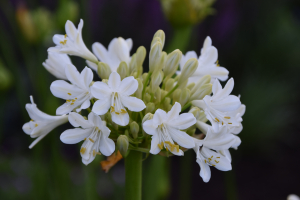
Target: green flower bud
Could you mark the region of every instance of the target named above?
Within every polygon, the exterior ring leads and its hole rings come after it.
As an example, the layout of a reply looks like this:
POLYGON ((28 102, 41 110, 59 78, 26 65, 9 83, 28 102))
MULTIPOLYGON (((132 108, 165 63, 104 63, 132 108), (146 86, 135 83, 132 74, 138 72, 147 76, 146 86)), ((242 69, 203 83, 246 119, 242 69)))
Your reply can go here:
POLYGON ((164 98, 167 94, 168 92, 164 90, 161 90, 161 98, 164 98))
POLYGON ((180 100, 181 93, 181 89, 176 89, 173 93, 173 105, 175 102, 179 102, 180 100))
POLYGON ((144 46, 140 46, 137 50, 136 55, 136 64, 138 67, 142 66, 146 56, 146 50, 144 46))
POLYGON ((135 93, 135 96, 140 99, 141 99, 142 96, 143 84, 142 80, 139 78, 135 79, 138 81, 138 88, 135 93))
POLYGON ((169 78, 166 82, 165 86, 165 90, 169 92, 170 91, 171 91, 174 86, 175 80, 171 78, 169 78))
POLYGON ((130 131, 134 139, 136 139, 138 137, 139 129, 139 124, 138 126, 137 122, 134 121, 130 123, 130 131))
POLYGON ((108 79, 102 79, 102 82, 107 84, 108 83, 108 79))
POLYGON ((190 83, 187 87, 190 91, 194 88, 195 84, 193 81, 192 83, 190 83))
POLYGON ((129 63, 129 69, 130 75, 134 75, 132 74, 137 71, 136 66, 136 54, 137 53, 133 54, 129 63))
POLYGON ((143 73, 142 76, 143 84, 145 84, 146 79, 148 75, 148 73, 143 73))
POLYGON ((169 54, 168 54, 166 59, 166 63, 163 70, 166 77, 172 77, 173 74, 177 71, 178 67, 179 64, 182 56, 182 52, 179 50, 177 49, 175 50, 169 54))
POLYGON ((195 100, 199 100, 203 99, 206 95, 210 95, 212 91, 212 84, 208 83, 209 84, 205 84, 200 87, 195 93, 191 95, 190 100, 190 101, 195 100))
POLYGON ((191 91, 192 94, 196 92, 199 88, 205 84, 207 84, 211 82, 211 76, 209 75, 204 75, 206 76, 201 77, 197 82, 191 91))
POLYGON ((147 92, 144 96, 144 102, 151 102, 151 95, 148 93, 147 92))
POLYGON ((199 121, 201 121, 206 123, 208 120, 206 117, 206 115, 204 111, 202 110, 201 109, 199 115, 196 119, 199 121))
POLYGON ((117 148, 120 152, 123 157, 126 157, 126 154, 128 150, 129 144, 128 137, 125 135, 120 135, 117 140, 117 148))
POLYGON ((108 79, 110 74, 111 74, 111 70, 108 64, 101 62, 100 63, 99 61, 98 66, 97 72, 100 78, 103 79, 108 79))
POLYGON ((159 41, 161 42, 162 46, 163 47, 165 43, 165 35, 164 31, 160 30, 159 30, 154 34, 152 43, 151 44, 151 48, 153 44, 157 41, 156 38, 157 38, 161 39, 159 41))
POLYGON ((148 113, 154 113, 155 109, 155 104, 151 102, 149 102, 146 106, 145 112, 148 113))
POLYGON ((194 129, 187 129, 186 133, 191 136, 193 136, 195 134, 196 130, 196 128, 192 128, 194 129))
POLYGON ((164 75, 162 71, 160 69, 159 71, 155 71, 152 75, 151 78, 151 82, 150 84, 152 93, 154 93, 161 83, 163 79, 164 75))
POLYGON ((164 108, 167 109, 168 109, 171 101, 172 100, 168 97, 166 97, 163 103, 164 108))
POLYGON ((123 61, 122 61, 119 66, 117 70, 118 74, 120 75, 121 79, 125 79, 123 78, 127 77, 128 69, 127 63, 123 61))
POLYGON ((192 58, 188 60, 185 64, 178 80, 178 84, 180 85, 184 82, 191 76, 193 75, 196 70, 198 66, 198 60, 196 58, 192 58))
POLYGON ((149 60, 149 72, 153 72, 156 68, 158 68, 161 61, 162 53, 162 44, 160 42, 156 42, 153 46, 150 51, 149 60))
POLYGON ((178 87, 178 89, 182 89, 187 87, 188 79, 187 79, 181 83, 178 87))
POLYGON ((150 120, 153 118, 153 114, 151 113, 147 113, 142 120, 142 125, 145 121, 150 120))
POLYGON ((160 88, 157 88, 157 89, 154 94, 155 98, 155 102, 160 102, 161 100, 161 93, 162 93, 160 88))
POLYGON ((182 89, 179 101, 179 103, 183 106, 187 103, 190 97, 190 90, 187 89, 187 88, 183 88, 185 89, 182 89))

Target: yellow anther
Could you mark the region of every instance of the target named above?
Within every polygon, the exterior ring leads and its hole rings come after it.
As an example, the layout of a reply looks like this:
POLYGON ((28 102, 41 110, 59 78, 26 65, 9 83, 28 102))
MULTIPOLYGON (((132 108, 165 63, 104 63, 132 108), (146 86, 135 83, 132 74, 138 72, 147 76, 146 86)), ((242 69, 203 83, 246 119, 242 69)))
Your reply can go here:
POLYGON ((212 164, 213 168, 214 167, 217 166, 212 164))
POLYGON ((213 156, 210 157, 213 158, 213 156))
POLYGON ((158 144, 159 149, 162 150, 163 148, 161 144, 158 144))
POLYGON ((64 45, 64 42, 63 41, 59 41, 61 42, 59 43, 64 45))
POLYGON ((96 141, 92 140, 94 139, 88 138, 90 141, 94 143, 96 141))
POLYGON ((84 142, 86 139, 87 138, 84 138, 84 142))
POLYGON ((69 95, 73 95, 71 93, 67 93, 69 95))
POLYGON ((231 124, 233 123, 229 123, 227 124, 231 124))
POLYGON ((207 162, 205 159, 205 164, 207 162))
POLYGON ((169 150, 166 146, 166 151, 170 151, 169 150))
POLYGON ((114 105, 115 107, 115 102, 114 105))
POLYGON ((77 98, 74 99, 77 100, 77 98))
POLYGON ((217 157, 215 158, 219 158, 221 157, 217 157))
POLYGON ((164 146, 164 144, 165 143, 161 142, 161 146, 164 146))
POLYGON ((174 148, 174 146, 172 145, 170 145, 171 148, 171 152, 173 152, 174 148))
POLYGON ((179 152, 179 145, 175 145, 177 152, 179 152))
POLYGON ((120 113, 119 112, 115 112, 115 114, 119 115, 120 113))
POLYGON ((66 100, 66 102, 70 102, 72 100, 66 100))
POLYGON ((121 114, 123 114, 127 113, 127 111, 123 109, 121 109, 121 114))
POLYGON ((165 141, 165 143, 170 145, 170 146, 174 145, 169 141, 165 141))
POLYGON ((101 153, 97 152, 96 153, 97 155, 101 155, 101 153))
POLYGON ((96 154, 96 151, 94 149, 93 151, 93 155, 95 158, 96 154))
POLYGON ((216 118, 214 119, 218 122, 220 122, 218 118, 216 118))
POLYGON ((223 118, 230 119, 232 117, 226 116, 223 118))
POLYGON ((39 124, 35 124, 35 127, 39 126, 37 125, 39 124))
POLYGON ((219 61, 218 59, 216 62, 216 66, 220 66, 219 61))
POLYGON ((72 100, 72 102, 75 102, 75 100, 72 100))
POLYGON ((211 158, 208 158, 209 162, 211 161, 211 158))
POLYGON ((67 34, 65 34, 64 36, 66 39, 67 35, 67 34))
POLYGON ((83 154, 85 153, 86 149, 87 148, 81 148, 80 153, 83 154))
POLYGON ((216 163, 219 163, 219 161, 215 160, 216 163))
POLYGON ((30 121, 34 121, 32 118, 30 121))
POLYGON ((69 104, 71 105, 75 104, 73 103, 69 104))

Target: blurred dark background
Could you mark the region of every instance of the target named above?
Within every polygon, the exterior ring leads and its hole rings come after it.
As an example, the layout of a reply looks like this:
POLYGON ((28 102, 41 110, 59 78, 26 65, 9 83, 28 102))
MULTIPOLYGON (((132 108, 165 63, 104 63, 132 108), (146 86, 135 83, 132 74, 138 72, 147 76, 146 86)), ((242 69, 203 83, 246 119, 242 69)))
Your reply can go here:
MULTIPOLYGON (((64 34, 64 24, 68 18, 77 26, 80 18, 84 20, 83 36, 88 49, 96 40, 106 46, 114 37, 133 38, 133 54, 141 44, 148 50, 154 33, 160 28, 166 32, 166 42, 165 49, 169 52, 179 47, 184 53, 189 50, 195 50, 198 54, 205 38, 208 34, 219 51, 219 63, 230 71, 229 76, 235 79, 234 95, 241 95, 241 100, 246 106, 246 113, 243 118, 244 129, 240 134, 242 143, 238 150, 231 150, 233 158, 233 170, 229 172, 222 172, 212 168, 212 177, 209 183, 204 183, 199 175, 199 167, 195 160, 195 153, 189 150, 184 157, 165 158, 158 156, 151 156, 144 162, 143 191, 143 199, 240 199, 244 200, 263 199, 285 199, 291 192, 300 195, 300 163, 299 159, 300 147, 299 103, 300 97, 299 89, 300 83, 300 1, 292 0, 255 0, 251 1, 239 0, 217 0, 206 18, 186 27, 176 26, 170 17, 166 18, 160 1, 126 0, 121 1, 111 0, 68 1, 48 0, 1 0, 0 5, 0 150, 0 199, 84 199, 88 200, 101 199, 122 199, 124 192, 124 164, 122 160, 106 174, 101 169, 99 162, 105 158, 98 156, 96 160, 86 167, 82 164, 79 152, 79 146, 62 144, 59 139, 60 133, 71 125, 57 128, 31 150, 27 148, 33 140, 22 131, 22 125, 30 119, 24 107, 29 101, 29 95, 33 95, 36 103, 41 110, 54 115, 57 108, 63 101, 53 97, 49 89, 50 83, 56 79, 43 68, 42 63, 47 57, 47 48, 53 46, 52 39, 53 34, 58 33, 64 34)), ((85 65, 84 60, 72 56, 73 63, 81 70, 85 65)), ((161 0, 165 3, 169 0, 161 0)))

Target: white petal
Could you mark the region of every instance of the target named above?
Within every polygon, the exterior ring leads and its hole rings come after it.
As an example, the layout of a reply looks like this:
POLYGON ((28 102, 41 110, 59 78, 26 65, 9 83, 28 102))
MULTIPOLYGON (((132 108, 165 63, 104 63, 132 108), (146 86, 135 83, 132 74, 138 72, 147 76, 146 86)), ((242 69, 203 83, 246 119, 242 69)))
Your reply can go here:
POLYGON ((80 75, 80 79, 85 86, 87 90, 89 87, 89 86, 93 80, 93 74, 92 70, 87 67, 85 67, 83 71, 82 71, 80 75))
POLYGON ((73 23, 70 21, 68 19, 65 25, 65 29, 67 36, 73 40, 75 40, 75 39, 77 35, 77 30, 73 23))
POLYGON ((201 50, 201 54, 203 52, 204 53, 207 49, 208 48, 212 46, 212 41, 210 37, 208 36, 207 36, 203 44, 203 48, 201 50))
POLYGON ((161 124, 167 119, 167 115, 166 112, 160 109, 157 109, 153 116, 153 126, 157 127, 157 126, 161 124))
POLYGON ((179 144, 181 146, 185 148, 191 148, 195 147, 195 144, 193 138, 186 133, 182 131, 181 131, 169 126, 166 126, 173 140, 179 144))
POLYGON ((192 103, 192 105, 196 106, 200 108, 205 109, 207 106, 203 100, 193 100, 192 103))
POLYGON ((222 91, 222 87, 219 81, 219 80, 216 79, 213 84, 212 89, 213 94, 215 95, 219 92, 222 91))
POLYGON ((84 119, 85 118, 81 115, 77 113, 73 112, 72 112, 70 113, 69 114, 68 119, 72 126, 73 125, 75 127, 79 127, 81 126, 83 128, 89 128, 93 126, 93 124, 89 123, 88 120, 84 119))
MULTIPOLYGON (((55 34, 52 39, 53 41, 56 45, 60 45, 60 42, 64 40, 64 35, 59 34, 55 34)), ((50 50, 51 51, 50 47, 48 50, 49 51, 50 50)))
POLYGON ((196 119, 192 113, 184 113, 180 115, 176 118, 169 122, 167 123, 170 124, 172 126, 177 128, 178 129, 183 130, 188 128, 196 123, 196 119))
POLYGON ((157 133, 156 128, 158 127, 153 126, 153 120, 151 119, 152 120, 148 120, 143 123, 143 128, 146 133, 150 135, 156 135, 157 133))
POLYGON ((222 126, 218 133, 213 132, 213 129, 208 129, 208 131, 203 143, 204 146, 212 149, 217 150, 229 149, 236 141, 236 136, 230 133, 227 133, 227 128, 224 126, 222 126))
POLYGON ((68 144, 75 144, 81 141, 90 136, 93 130, 93 128, 82 129, 80 128, 77 128, 73 129, 69 129, 65 131, 60 135, 60 139, 63 143, 68 144))
POLYGON ((182 55, 182 58, 180 62, 180 67, 181 71, 182 71, 185 64, 190 58, 197 58, 197 55, 195 51, 189 51, 184 55, 182 55))
POLYGON ((226 112, 233 111, 239 108, 241 104, 240 100, 237 96, 231 95, 230 95, 225 98, 219 101, 214 101, 209 104, 213 107, 213 108, 218 110, 219 111, 226 112))
POLYGON ((81 109, 85 109, 89 108, 91 104, 89 99, 88 99, 82 103, 81 108, 81 109))
POLYGON ((67 114, 72 111, 80 105, 81 105, 82 102, 81 102, 77 100, 77 102, 76 100, 72 106, 70 103, 65 103, 59 107, 57 108, 56 113, 58 115, 62 115, 67 114))
POLYGON ((210 180, 211 176, 211 171, 209 166, 199 159, 197 159, 197 163, 199 164, 200 168, 200 174, 198 174, 202 177, 203 181, 207 183, 210 180))
POLYGON ((33 131, 32 130, 30 126, 29 122, 28 122, 24 124, 22 128, 25 133, 29 135, 31 135, 29 134, 33 131))
POLYGON ((84 90, 85 86, 81 80, 80 75, 80 74, 75 66, 71 64, 68 64, 65 69, 65 72, 68 79, 72 84, 76 85, 84 90))
POLYGON ((121 95, 121 100, 122 104, 126 107, 131 111, 137 112, 141 111, 146 108, 146 106, 142 100, 135 97, 125 96, 126 95, 121 95))
POLYGON ((131 38, 127 38, 129 39, 126 39, 126 42, 128 46, 129 50, 129 52, 132 48, 133 44, 133 42, 131 38))
POLYGON ((93 53, 94 53, 101 62, 108 63, 109 57, 108 53, 106 49, 101 43, 97 42, 95 42, 92 46, 93 53))
POLYGON ((138 86, 138 81, 132 76, 128 77, 127 77, 122 80, 121 83, 120 87, 118 91, 124 95, 128 95, 127 96, 131 95, 137 90, 138 86))
POLYGON ((120 86, 121 80, 120 75, 116 72, 112 72, 109 77, 108 84, 108 85, 111 89, 111 90, 115 91, 119 91, 118 90, 120 86))
POLYGON ((104 114, 109 110, 111 103, 110 98, 106 98, 108 99, 98 100, 96 101, 93 106, 92 111, 97 114, 99 115, 103 115, 104 114))
POLYGON ((232 158, 231 159, 231 155, 228 149, 224 150, 219 150, 219 153, 225 157, 231 162, 232 158))
POLYGON ((216 152, 209 149, 205 147, 204 146, 201 150, 201 154, 205 155, 205 157, 210 158, 212 157, 212 160, 209 162, 212 164, 214 164, 216 169, 223 171, 228 171, 232 169, 231 162, 224 156, 219 153, 216 153, 216 152))
POLYGON ((177 102, 175 102, 175 103, 171 109, 167 114, 167 120, 170 121, 171 124, 173 120, 179 117, 179 113, 181 112, 181 104, 177 102))
POLYGON ((150 153, 155 155, 159 153, 161 151, 159 147, 158 146, 158 145, 160 141, 159 142, 159 138, 158 134, 153 134, 151 142, 151 146, 150 153))
POLYGON ((56 97, 64 99, 73 99, 78 96, 84 92, 85 91, 81 89, 74 85, 72 85, 66 82, 67 81, 60 80, 58 80, 51 83, 50 89, 53 95, 56 97))
POLYGON ((95 82, 91 87, 91 92, 94 97, 100 99, 107 99, 112 93, 112 91, 106 83, 100 82, 95 82))
POLYGON ((234 82, 233 78, 232 78, 228 80, 224 88, 222 88, 224 89, 220 91, 219 90, 217 94, 214 94, 214 98, 219 98, 229 96, 232 91, 234 86, 234 82))
POLYGON ((44 138, 47 134, 42 134, 44 135, 41 135, 30 144, 29 149, 32 149, 38 142, 44 138))
POLYGON ((124 126, 128 125, 129 121, 129 117, 128 113, 120 114, 115 114, 115 112, 113 112, 111 113, 112 117, 112 121, 119 125, 124 126))
POLYGON ((106 156, 110 156, 115 150, 115 144, 113 140, 102 135, 101 134, 100 145, 100 150, 102 154, 106 156))
POLYGON ((89 67, 97 72, 98 66, 98 65, 90 61, 86 60, 86 62, 89 67))

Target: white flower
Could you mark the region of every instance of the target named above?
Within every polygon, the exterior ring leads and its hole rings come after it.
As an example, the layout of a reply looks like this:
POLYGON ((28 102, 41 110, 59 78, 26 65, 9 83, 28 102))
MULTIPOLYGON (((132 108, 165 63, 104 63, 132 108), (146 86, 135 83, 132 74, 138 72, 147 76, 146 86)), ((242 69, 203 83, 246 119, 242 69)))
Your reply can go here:
POLYGON ((202 99, 204 100, 196 100, 192 101, 192 104, 203 109, 206 115, 206 117, 212 124, 213 128, 217 131, 219 127, 219 124, 223 125, 226 124, 234 126, 239 126, 240 122, 237 122, 235 117, 236 117, 235 113, 230 111, 234 111, 238 109, 241 105, 240 99, 236 96, 229 94, 233 91, 234 83, 233 78, 231 78, 227 83, 223 89, 219 81, 217 80, 214 81, 212 88, 213 95, 211 96, 207 95, 202 99))
POLYGON ((132 76, 124 78, 121 82, 120 75, 116 72, 112 72, 109 77, 108 83, 99 82, 95 82, 91 88, 91 91, 94 97, 99 99, 95 103, 92 109, 93 112, 99 115, 103 115, 110 109, 112 117, 112 121, 119 125, 126 126, 129 122, 129 115, 124 107, 126 107, 131 111, 137 112, 141 111, 146 107, 143 101, 135 97, 130 96, 137 90, 138 86, 138 81, 132 76))
POLYGON ((189 113, 186 113, 179 115, 181 111, 181 106, 177 101, 172 108, 168 113, 160 109, 157 109, 152 119, 148 120, 143 123, 143 128, 146 133, 153 136, 152 137, 150 153, 154 154, 158 154, 164 147, 171 152, 176 155, 183 155, 183 150, 179 149, 179 145, 185 148, 193 148, 195 145, 192 137, 186 133, 180 130, 185 130, 197 122, 193 114, 189 113), (176 142, 177 144, 173 143, 176 142))
POLYGON ((300 197, 294 194, 290 194, 287 198, 287 200, 300 200, 300 197))
MULTIPOLYGON (((112 72, 117 70, 117 69, 122 61, 126 62, 128 66, 131 59, 130 54, 130 50, 131 52, 133 42, 130 38, 125 40, 121 37, 117 38, 114 38, 110 43, 107 50, 101 43, 97 42, 95 42, 92 46, 93 53, 95 54, 100 61, 105 63, 109 65, 111 69, 112 72)), ((93 69, 97 71, 97 65, 92 62, 88 61, 87 60, 87 64, 93 69)))
POLYGON ((53 42, 58 46, 52 47, 51 47, 47 50, 50 52, 56 52, 61 53, 78 56, 95 63, 99 62, 98 61, 94 54, 91 53, 86 46, 83 41, 82 36, 83 20, 81 19, 77 30, 76 28, 72 22, 68 20, 65 25, 65 27, 66 35, 56 34, 53 37, 53 42))
MULTIPOLYGON (((198 67, 196 71, 194 73, 189 79, 189 83, 193 82, 196 83, 199 79, 200 78, 206 75, 211 75, 211 82, 212 82, 217 79, 224 81, 228 79, 228 73, 229 73, 227 69, 223 67, 220 67, 217 62, 218 58, 218 53, 217 49, 213 46, 212 45, 212 41, 210 37, 208 36, 205 40, 203 46, 201 50, 201 54, 198 59, 198 67)), ((183 68, 185 63, 191 58, 197 58, 197 55, 195 51, 190 51, 183 55, 180 63, 180 67, 181 71, 176 74, 180 74, 183 68)))
POLYGON ((63 79, 67 80, 67 78, 65 72, 65 66, 69 65, 67 64, 72 64, 72 63, 68 55, 54 52, 49 52, 48 55, 48 60, 47 58, 45 62, 43 62, 43 66, 47 69, 46 70, 59 79, 63 79))
POLYGON ((77 70, 75 66, 69 64, 66 66, 65 71, 66 76, 71 83, 71 84, 63 80, 59 80, 55 81, 51 84, 50 89, 53 95, 59 98, 65 99, 67 101, 63 105, 57 108, 56 113, 58 115, 66 114, 70 112, 77 107, 77 113, 82 109, 87 109, 90 105, 90 100, 92 96, 90 92, 90 85, 93 80, 93 74, 92 70, 87 67, 86 66, 80 74, 77 70))
POLYGON ((33 96, 30 96, 31 104, 26 104, 26 109, 31 119, 29 122, 24 124, 22 128, 24 132, 34 138, 39 137, 35 140, 33 141, 29 147, 30 149, 35 145, 56 127, 65 123, 69 120, 67 115, 61 116, 52 116, 45 113, 39 110, 33 100, 33 96))
MULTIPOLYGON (((194 150, 196 153, 196 161, 199 165, 201 169, 200 170, 200 175, 204 182, 208 182, 211 176, 210 165, 222 171, 227 171, 232 169, 231 164, 231 158, 223 154, 222 150, 227 150, 236 143, 236 136, 232 134, 227 132, 226 126, 221 126, 218 132, 215 132, 213 128, 208 128, 204 140, 199 140, 194 138, 195 146, 194 150), (218 152, 221 150, 222 153, 218 152)), ((224 153, 229 153, 228 151, 224 153)))
POLYGON ((229 115, 233 116, 233 120, 238 123, 235 127, 233 124, 228 124, 227 126, 230 132, 234 134, 238 134, 242 131, 243 127, 241 122, 243 121, 242 118, 243 114, 244 115, 246 107, 244 104, 241 104, 239 108, 236 110, 231 112, 229 115))
POLYGON ((86 165, 93 161, 100 150, 103 155, 108 156, 114 152, 115 148, 115 144, 112 139, 108 138, 110 133, 110 131, 106 126, 105 122, 102 121, 100 117, 92 112, 88 116, 88 120, 85 120, 82 116, 77 113, 71 112, 69 115, 69 122, 75 127, 82 127, 80 128, 76 128, 67 130, 62 133, 60 137, 61 141, 66 144, 74 144, 79 142, 85 140, 82 145, 80 151, 82 158, 82 162, 86 165))

